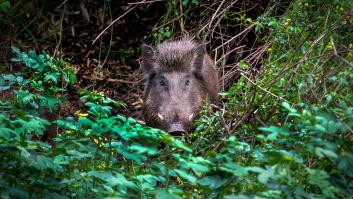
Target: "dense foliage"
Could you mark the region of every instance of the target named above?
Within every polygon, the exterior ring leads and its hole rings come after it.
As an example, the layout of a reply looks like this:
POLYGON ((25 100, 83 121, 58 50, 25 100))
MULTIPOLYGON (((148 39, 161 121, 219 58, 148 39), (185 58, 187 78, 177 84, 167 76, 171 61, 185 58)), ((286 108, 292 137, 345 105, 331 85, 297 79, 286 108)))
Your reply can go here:
MULTIPOLYGON (((271 9, 257 19, 243 18, 240 22, 252 27, 253 31, 264 35, 262 40, 269 44, 264 50, 268 55, 261 58, 261 68, 253 68, 244 60, 237 65, 240 77, 230 89, 220 94, 224 103, 222 107, 206 105, 201 112, 195 132, 180 137, 173 137, 162 131, 141 125, 134 119, 112 113, 112 109, 125 106, 123 102, 112 99, 99 92, 80 89, 80 103, 85 105, 72 116, 48 122, 47 114, 65 108, 67 101, 67 86, 77 81, 73 67, 66 61, 50 56, 45 52, 38 54, 33 51, 23 52, 16 48, 12 48, 14 55, 12 61, 21 67, 22 71, 12 74, 3 74, 0 78, 0 91, 4 93, 0 99, 0 198, 7 198, 217 198, 350 198, 353 194, 353 78, 353 21, 351 1, 330 1, 326 4, 319 0, 296 0, 282 17, 271 16, 271 9), (46 128, 52 123, 56 124, 60 131, 50 144, 39 139, 46 133, 46 128)), ((171 36, 170 30, 163 27, 152 35, 157 43, 171 36)), ((200 1, 183 1, 186 15, 200 1)), ((169 10, 164 19, 172 16, 173 1, 169 1, 169 10)), ((11 5, 1 1, 1 12, 11 5)), ((275 9, 279 4, 275 2, 271 8, 275 9)))

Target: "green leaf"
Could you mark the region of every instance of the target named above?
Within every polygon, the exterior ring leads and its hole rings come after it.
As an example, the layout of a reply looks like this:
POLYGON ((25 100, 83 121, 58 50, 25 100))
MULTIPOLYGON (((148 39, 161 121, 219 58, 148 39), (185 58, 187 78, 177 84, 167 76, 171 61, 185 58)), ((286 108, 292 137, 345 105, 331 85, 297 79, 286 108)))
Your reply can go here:
POLYGON ((265 169, 264 169, 260 167, 247 167, 246 170, 249 171, 256 173, 261 173, 265 172, 265 169))
POLYGON ((121 186, 130 188, 134 189, 138 189, 137 188, 136 184, 126 179, 124 175, 117 173, 118 174, 114 174, 112 178, 107 179, 109 185, 112 186, 120 185, 121 186))
POLYGON ((259 129, 266 132, 270 132, 270 134, 265 137, 269 140, 276 140, 278 135, 288 136, 289 134, 289 132, 281 128, 273 126, 269 126, 271 127, 260 127, 259 129))
POLYGON ((44 82, 51 83, 49 82, 53 82, 55 84, 59 83, 58 82, 58 78, 59 74, 56 72, 49 72, 45 74, 44 75, 44 82))
POLYGON ((196 177, 193 176, 187 173, 186 171, 178 169, 174 169, 175 172, 181 177, 185 179, 191 183, 194 184, 196 181, 197 180, 196 177))
POLYGON ((74 150, 68 150, 67 152, 70 156, 71 157, 78 159, 80 159, 94 157, 92 153, 84 153, 74 150))
POLYGON ((47 106, 51 112, 52 111, 58 110, 61 103, 61 102, 60 98, 50 95, 48 96, 46 96, 47 102, 47 106))
POLYGON ((319 124, 315 124, 315 126, 314 126, 317 131, 321 133, 325 133, 326 131, 325 127, 323 127, 323 126, 319 124))
POLYGON ((111 146, 117 150, 121 155, 128 159, 134 160, 137 164, 141 164, 143 160, 146 160, 147 158, 147 157, 141 154, 132 153, 128 150, 128 146, 124 145, 122 142, 114 141, 112 143, 111 141, 111 146))
POLYGON ((173 142, 172 142, 174 146, 182 149, 189 152, 192 152, 192 149, 191 149, 185 145, 184 146, 184 142, 183 144, 180 140, 173 140, 173 142))
POLYGON ((0 91, 8 90, 10 87, 11 86, 0 86, 0 91))
POLYGON ((334 159, 338 157, 336 153, 333 151, 329 150, 319 147, 315 147, 315 154, 320 158, 326 157, 325 156, 330 158, 334 158, 334 159))
POLYGON ((8 128, 0 127, 0 141, 1 139, 1 138, 5 140, 10 140, 12 136, 12 135, 16 135, 16 132, 10 128, 8 128))
POLYGON ((16 131, 20 133, 33 133, 36 135, 43 135, 44 129, 45 131, 45 126, 50 125, 50 122, 46 121, 48 120, 43 119, 33 116, 29 116, 29 120, 27 121, 22 119, 18 119, 12 122, 17 126, 17 127, 16 131))
POLYGON ((86 117, 79 117, 78 122, 79 122, 84 125, 88 127, 90 127, 94 122, 86 117))
POLYGON ((274 28, 274 29, 278 29, 279 28, 279 24, 276 19, 272 19, 272 20, 268 22, 268 26, 274 28))
POLYGON ((66 156, 61 154, 56 156, 55 157, 53 162, 56 164, 61 165, 68 165, 70 164, 72 159, 68 156, 66 156))
POLYGON ((224 178, 218 175, 213 175, 215 176, 206 176, 198 180, 197 183, 203 186, 206 186, 210 188, 211 189, 217 189, 222 186, 229 181, 228 180, 227 178, 224 178))
POLYGON ((92 170, 94 171, 90 171, 86 174, 89 176, 93 176, 103 181, 110 182, 110 179, 114 178, 113 174, 110 172, 103 172, 92 170))
POLYGON ((183 198, 179 196, 162 189, 160 189, 156 191, 156 199, 181 199, 183 198))
POLYGON ((52 158, 48 158, 40 155, 36 157, 36 161, 33 166, 40 170, 47 169, 51 169, 53 172, 60 173, 64 171, 63 169, 60 165, 56 164, 52 158))
POLYGON ((258 22, 256 22, 255 31, 256 32, 258 32, 262 30, 264 26, 263 25, 262 23, 258 22))
POLYGON ((44 91, 44 90, 43 86, 42 81, 33 81, 31 84, 32 87, 36 90, 40 92, 44 91))
POLYGON ((241 60, 239 63, 239 67, 243 70, 247 70, 249 67, 247 63, 246 64, 244 60, 241 60))
POLYGON ((2 1, 0 1, 0 11, 4 13, 6 13, 10 10, 11 6, 10 1, 4 0, 2 1))
POLYGON ((271 173, 265 172, 263 174, 262 172, 259 176, 258 174, 258 179, 260 183, 265 184, 266 184, 271 177, 271 173))
POLYGON ((282 107, 284 108, 291 113, 295 113, 298 111, 295 109, 293 109, 291 105, 287 102, 282 102, 282 107))
POLYGON ((160 176, 160 177, 155 176, 150 174, 146 174, 142 175, 139 175, 135 177, 134 178, 138 180, 140 183, 142 190, 148 190, 146 189, 155 190, 155 188, 154 188, 157 184, 157 182, 165 182, 165 178, 160 176))
POLYGON ((73 69, 72 68, 69 72, 69 83, 71 84, 75 84, 77 82, 77 78, 75 73, 73 69))
POLYGON ((243 167, 236 163, 231 162, 227 162, 220 166, 220 170, 226 171, 232 173, 234 174, 232 175, 239 176, 246 176, 248 174, 247 170, 243 167))
POLYGON ((141 154, 154 155, 158 154, 159 150, 158 152, 157 148, 153 147, 146 147, 139 144, 134 144, 131 146, 129 146, 129 150, 130 150, 138 154, 141 154))

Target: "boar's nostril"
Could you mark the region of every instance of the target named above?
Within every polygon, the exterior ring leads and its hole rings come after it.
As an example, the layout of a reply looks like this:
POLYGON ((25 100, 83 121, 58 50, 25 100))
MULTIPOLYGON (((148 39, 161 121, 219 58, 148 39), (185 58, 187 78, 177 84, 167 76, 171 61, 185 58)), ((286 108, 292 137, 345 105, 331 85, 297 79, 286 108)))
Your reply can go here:
POLYGON ((159 113, 157 114, 160 119, 163 120, 164 120, 164 118, 162 114, 159 113))
POLYGON ((176 100, 172 100, 170 105, 173 106, 179 105, 178 104, 178 102, 176 100))
POLYGON ((169 129, 168 130, 169 133, 174 134, 181 134, 186 132, 185 126, 179 123, 175 123, 171 124, 169 129))

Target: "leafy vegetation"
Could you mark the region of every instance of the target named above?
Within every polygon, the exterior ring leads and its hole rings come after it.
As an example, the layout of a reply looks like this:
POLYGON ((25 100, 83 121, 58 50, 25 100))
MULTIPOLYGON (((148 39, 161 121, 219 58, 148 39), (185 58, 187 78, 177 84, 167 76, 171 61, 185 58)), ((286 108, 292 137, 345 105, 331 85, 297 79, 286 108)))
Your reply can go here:
MULTIPOLYGON (((162 131, 141 125, 135 119, 114 113, 114 109, 126 107, 124 102, 112 99, 102 93, 86 89, 79 89, 81 107, 76 107, 75 114, 63 117, 58 114, 54 120, 48 119, 48 114, 67 110, 68 87, 77 82, 75 70, 68 62, 44 52, 38 54, 33 51, 24 52, 12 47, 13 55, 12 62, 22 70, 12 74, 2 74, 0 78, 0 163, 0 198, 202 198, 350 198, 353 194, 353 87, 353 52, 352 35, 353 29, 352 2, 331 0, 326 4, 318 0, 296 0, 290 4, 286 13, 279 17, 274 14, 283 3, 274 1, 262 15, 255 19, 247 16, 233 16, 231 11, 225 13, 222 20, 230 20, 246 26, 255 34, 261 35, 262 46, 259 61, 261 68, 256 68, 251 59, 242 59, 235 67, 239 77, 227 90, 220 94, 224 102, 222 106, 206 105, 201 112, 195 132, 179 137, 173 137, 162 131), (60 130, 50 143, 42 141, 51 125, 57 126, 60 130)), ((200 5, 202 1, 181 1, 185 12, 180 16, 177 1, 169 1, 163 23, 174 17, 186 24, 193 15, 193 8, 200 5)), ((171 24, 157 28, 151 36, 158 43, 172 36, 176 28, 171 24)), ((221 69, 226 70, 225 56, 220 56, 221 69)), ((136 50, 131 49, 123 55, 128 58, 136 50)), ((199 32, 201 37, 209 37, 209 32, 199 32)), ((1 12, 5 12, 2 4, 7 4, 0 0, 1 12)))

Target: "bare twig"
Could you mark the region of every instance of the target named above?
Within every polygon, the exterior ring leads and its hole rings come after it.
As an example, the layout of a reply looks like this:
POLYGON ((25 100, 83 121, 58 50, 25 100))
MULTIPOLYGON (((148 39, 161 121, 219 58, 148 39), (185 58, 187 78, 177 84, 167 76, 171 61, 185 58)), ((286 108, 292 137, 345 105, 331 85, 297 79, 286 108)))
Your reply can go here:
POLYGON ((64 17, 67 11, 67 4, 65 0, 64 9, 64 10, 61 15, 60 20, 59 26, 60 28, 59 37, 59 41, 58 41, 54 51, 53 56, 56 56, 57 52, 58 52, 60 47, 62 43, 63 31, 63 25, 64 17))
POLYGON ((81 2, 80 4, 80 8, 82 13, 83 18, 87 21, 89 22, 90 21, 90 17, 88 13, 88 11, 84 3, 85 2, 81 2))
POLYGON ((353 65, 347 60, 338 54, 335 44, 332 37, 330 37, 330 41, 333 47, 334 53, 335 56, 339 58, 344 62, 349 65, 353 67, 353 65))
POLYGON ((222 58, 219 58, 216 62, 217 65, 222 59, 224 59, 230 54, 239 49, 246 47, 246 45, 241 45, 243 46, 239 46, 229 51, 225 54, 220 57, 222 58))
POLYGON ((152 0, 150 1, 146 1, 136 2, 128 3, 128 5, 134 5, 147 4, 156 2, 160 2, 164 0, 152 0))
MULTIPOLYGON (((266 50, 271 43, 272 42, 268 42, 255 50, 255 51, 251 53, 246 57, 245 56, 244 61, 248 63, 248 64, 251 69, 255 67, 254 66, 262 56, 262 55, 266 50)), ((233 66, 231 66, 232 68, 223 75, 221 79, 224 83, 225 85, 229 85, 231 83, 230 80, 234 80, 236 75, 239 75, 239 67, 238 69, 239 63, 237 63, 233 66)))
POLYGON ((163 0, 156 0, 148 1, 144 0, 140 2, 138 2, 128 3, 129 7, 128 5, 128 10, 113 21, 96 37, 92 43, 92 45, 96 42, 98 38, 99 38, 105 33, 107 29, 111 27, 111 26, 122 18, 137 7, 138 5, 143 4, 152 3, 161 1, 163 0))
POLYGON ((239 74, 244 77, 246 79, 252 84, 259 88, 261 90, 274 97, 278 99, 283 100, 283 98, 272 93, 263 88, 254 82, 252 80, 242 73, 239 74))
POLYGON ((184 26, 183 15, 183 7, 182 0, 179 0, 179 21, 180 27, 182 32, 185 32, 184 26))
POLYGON ((118 79, 109 78, 105 80, 108 82, 116 83, 120 83, 133 84, 135 84, 135 82, 134 81, 130 81, 118 79))
POLYGON ((131 6, 126 12, 121 15, 116 19, 109 24, 94 40, 92 43, 92 46, 98 39, 99 38, 106 32, 107 28, 108 29, 115 23, 118 21, 134 9, 138 6, 138 4, 134 4, 136 5, 131 6))
MULTIPOLYGON (((225 0, 223 0, 217 8, 210 21, 199 30, 198 34, 200 34, 207 26, 210 29, 213 22, 213 21, 225 12, 233 5, 237 2, 237 1, 238 0, 234 1, 219 13, 218 13, 223 4, 224 4, 225 0)), ((220 19, 223 17, 219 18, 220 19)), ((219 21, 218 19, 218 21, 217 24, 219 21)))
POLYGON ((228 44, 233 41, 233 40, 237 38, 246 32, 250 31, 255 25, 256 24, 253 24, 251 25, 238 34, 233 37, 226 42, 214 49, 213 51, 215 51, 224 46, 228 44))

